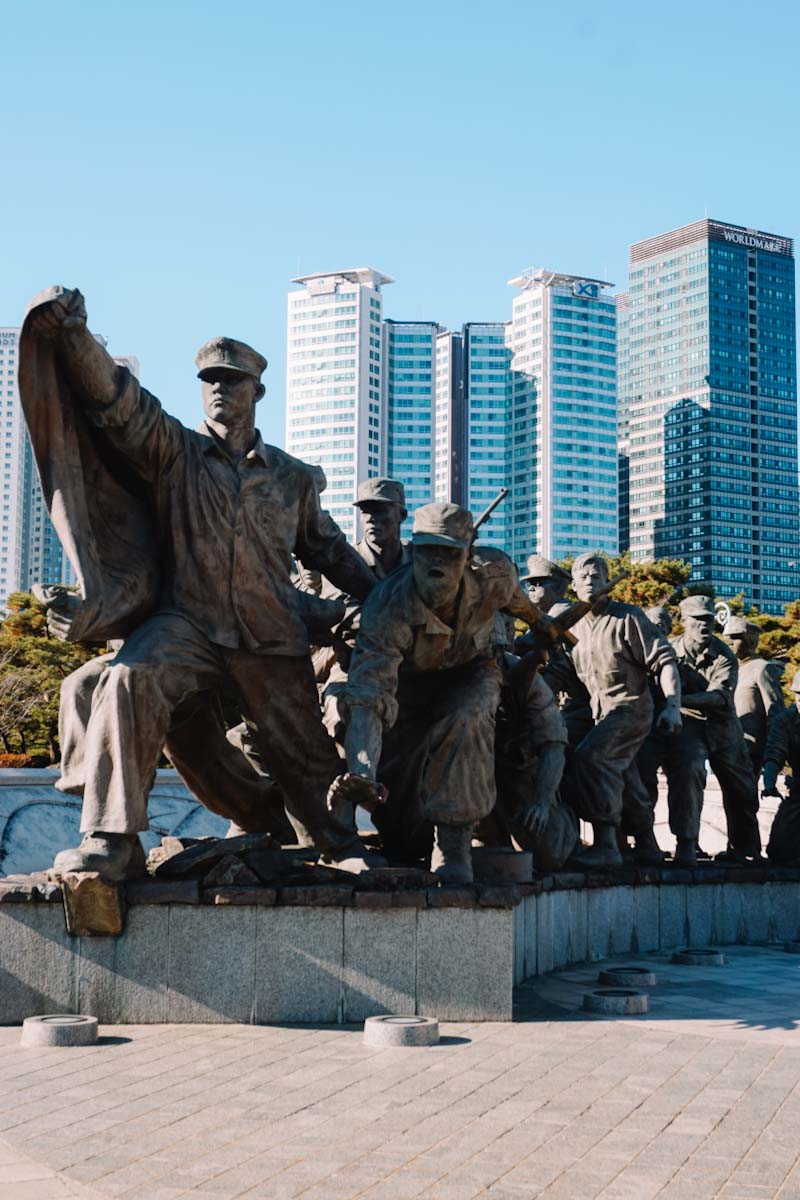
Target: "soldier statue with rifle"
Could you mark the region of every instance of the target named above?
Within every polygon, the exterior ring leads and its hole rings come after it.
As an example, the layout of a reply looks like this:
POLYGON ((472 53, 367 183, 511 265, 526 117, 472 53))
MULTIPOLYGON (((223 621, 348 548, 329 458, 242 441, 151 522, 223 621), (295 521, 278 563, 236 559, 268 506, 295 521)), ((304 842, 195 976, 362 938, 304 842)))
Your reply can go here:
POLYGON ((365 604, 342 704, 347 724, 344 743, 348 770, 331 788, 330 802, 335 811, 341 806, 366 803, 382 836, 386 855, 395 862, 415 861, 432 853, 432 866, 443 882, 464 883, 472 880, 471 841, 474 825, 492 810, 496 797, 494 771, 495 720, 499 704, 502 676, 500 659, 506 636, 497 614, 506 612, 526 620, 546 643, 559 634, 520 589, 515 566, 501 550, 473 548, 475 529, 470 512, 452 503, 423 505, 414 515, 411 562, 376 587, 365 604))

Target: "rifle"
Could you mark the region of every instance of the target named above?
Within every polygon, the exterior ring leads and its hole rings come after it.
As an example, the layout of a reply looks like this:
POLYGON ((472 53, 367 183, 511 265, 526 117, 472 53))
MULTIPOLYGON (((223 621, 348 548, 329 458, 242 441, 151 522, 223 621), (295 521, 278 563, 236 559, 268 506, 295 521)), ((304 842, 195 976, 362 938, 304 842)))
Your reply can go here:
POLYGON ((472 539, 473 543, 476 540, 478 531, 482 525, 486 523, 494 511, 502 501, 506 498, 508 491, 508 487, 501 487, 493 501, 487 506, 474 523, 472 539))
POLYGON ((529 683, 536 671, 544 663, 544 652, 559 642, 565 642, 568 646, 577 644, 571 628, 587 615, 595 610, 617 585, 629 575, 629 571, 622 571, 605 585, 591 600, 574 602, 553 618, 543 622, 541 610, 527 598, 521 589, 517 590, 525 598, 526 606, 522 605, 517 593, 512 601, 512 615, 519 616, 528 623, 538 644, 535 649, 527 653, 511 670, 515 684, 523 677, 529 683))

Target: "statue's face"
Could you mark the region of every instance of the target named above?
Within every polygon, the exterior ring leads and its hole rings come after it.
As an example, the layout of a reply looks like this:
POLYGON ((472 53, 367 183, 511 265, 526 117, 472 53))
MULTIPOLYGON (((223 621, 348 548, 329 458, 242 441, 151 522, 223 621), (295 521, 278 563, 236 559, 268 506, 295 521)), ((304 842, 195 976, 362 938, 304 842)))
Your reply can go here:
POLYGON ((255 402, 263 392, 263 387, 255 377, 222 367, 215 367, 203 372, 202 379, 202 396, 204 410, 207 418, 222 425, 240 425, 253 419, 255 402))
POLYGON ((432 545, 414 545, 412 555, 412 568, 416 589, 422 600, 430 609, 435 610, 451 605, 457 598, 467 561, 467 550, 458 547, 434 544, 432 545))
POLYGON ((608 582, 608 575, 605 561, 601 558, 590 558, 577 571, 573 570, 573 588, 581 601, 591 601, 597 597, 608 582))
POLYGON ((548 612, 553 605, 562 600, 566 592, 567 581, 559 578, 544 577, 527 580, 525 585, 527 593, 531 601, 543 611, 548 612))
POLYGON ((795 706, 798 712, 800 712, 800 685, 796 687, 794 685, 792 688, 792 692, 794 699, 795 706))
POLYGON ((715 619, 712 614, 687 616, 684 621, 685 630, 684 635, 685 643, 691 647, 700 649, 705 648, 710 644, 713 634, 715 623, 715 619))
POLYGON ((672 620, 667 608, 659 607, 648 610, 647 615, 665 637, 669 637, 672 630, 672 620))
POLYGON ((400 541, 400 529, 406 512, 400 504, 381 501, 364 501, 359 505, 364 536, 369 544, 381 550, 397 546, 400 541))
POLYGON ((747 659, 753 656, 756 652, 758 644, 758 635, 748 631, 741 634, 736 634, 732 635, 731 640, 738 659, 747 659))

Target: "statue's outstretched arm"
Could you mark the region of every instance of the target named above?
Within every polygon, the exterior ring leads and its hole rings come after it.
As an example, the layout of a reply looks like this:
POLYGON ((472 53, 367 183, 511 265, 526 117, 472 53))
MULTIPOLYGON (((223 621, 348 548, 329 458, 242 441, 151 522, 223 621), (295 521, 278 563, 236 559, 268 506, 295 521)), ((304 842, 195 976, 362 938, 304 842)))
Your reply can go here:
POLYGON ((101 343, 92 335, 87 326, 87 316, 83 295, 76 289, 54 289, 53 298, 40 305, 32 318, 33 329, 39 336, 55 338, 59 358, 77 392, 101 406, 113 404, 118 390, 118 367, 101 343))

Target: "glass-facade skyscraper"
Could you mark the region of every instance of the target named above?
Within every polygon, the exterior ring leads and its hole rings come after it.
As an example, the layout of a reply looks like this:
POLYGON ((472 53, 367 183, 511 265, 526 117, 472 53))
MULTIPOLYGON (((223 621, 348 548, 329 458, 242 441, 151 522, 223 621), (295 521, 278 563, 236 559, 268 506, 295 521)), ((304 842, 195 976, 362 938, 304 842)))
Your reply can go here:
POLYGON ((792 239, 707 219, 631 246, 626 373, 620 379, 620 425, 627 435, 630 486, 629 507, 630 548, 633 560, 675 556, 692 561, 692 580, 710 582, 723 597, 739 593, 765 611, 777 611, 797 594, 797 565, 800 558, 798 492, 795 299, 795 273, 792 239))
MULTIPOLYGON (((467 427, 466 503, 476 519, 494 498, 501 487, 508 486, 511 473, 510 450, 511 439, 510 416, 511 406, 510 349, 507 344, 505 322, 476 323, 463 326, 463 357, 465 420, 467 427)), ((512 498, 510 495, 492 514, 478 534, 482 542, 510 551, 512 523, 512 498)))
POLYGON ((385 437, 382 402, 382 287, 392 282, 391 278, 369 267, 299 277, 291 282, 301 286, 288 295, 286 441, 288 452, 309 463, 322 465, 328 481, 323 503, 352 542, 360 535, 353 503, 359 481, 381 474, 385 437))
POLYGON ((509 482, 512 520, 510 554, 520 566, 534 550, 554 560, 591 550, 617 553, 617 504, 616 303, 607 293, 611 283, 537 268, 510 281, 519 290, 506 336, 510 350, 510 411, 511 433, 509 482))
POLYGON ((383 382, 385 442, 385 474, 404 483, 408 516, 403 528, 404 537, 410 535, 412 516, 415 509, 429 502, 434 494, 437 342, 443 328, 434 322, 401 322, 386 318, 383 324, 383 382))
POLYGON ((352 541, 358 536, 357 515, 352 506, 358 484, 371 475, 388 475, 404 482, 409 517, 403 531, 408 537, 414 510, 433 499, 466 505, 477 518, 504 486, 509 494, 480 532, 481 542, 503 548, 521 567, 533 551, 556 559, 592 548, 614 553, 617 548, 616 305, 604 281, 534 269, 511 281, 518 289, 509 321, 469 322, 456 331, 432 321, 401 321, 383 316, 381 289, 391 278, 369 268, 298 277, 288 298, 287 449, 305 461, 323 466, 328 483, 322 502, 352 541))

